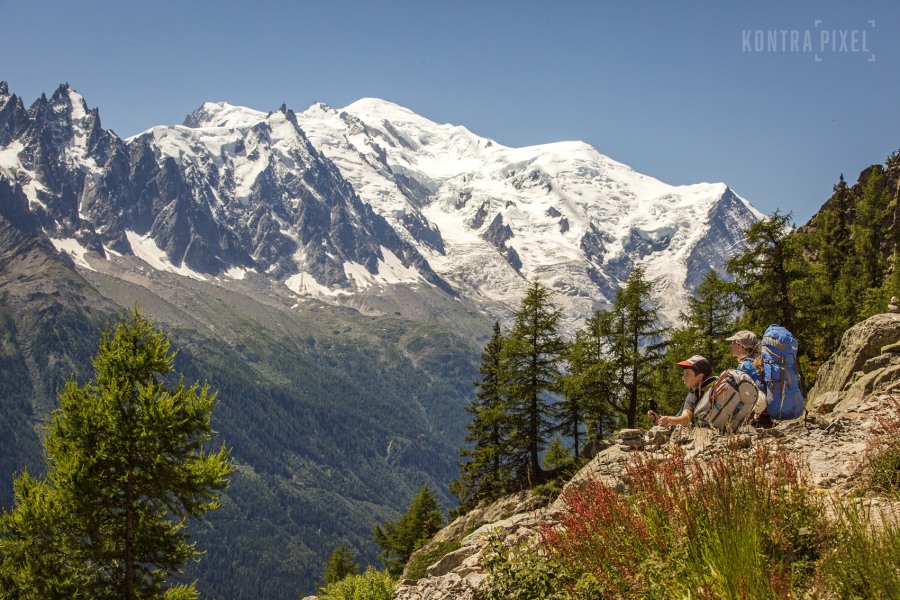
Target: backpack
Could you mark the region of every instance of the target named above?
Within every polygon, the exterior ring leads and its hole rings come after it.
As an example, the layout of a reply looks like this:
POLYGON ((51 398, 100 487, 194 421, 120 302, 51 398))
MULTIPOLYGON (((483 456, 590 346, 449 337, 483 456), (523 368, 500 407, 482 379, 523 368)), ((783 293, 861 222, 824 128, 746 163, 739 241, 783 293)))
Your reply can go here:
POLYGON ((721 374, 709 392, 710 409, 706 419, 710 426, 722 432, 726 431, 735 432, 738 428, 751 414, 759 396, 758 388, 750 376, 743 372, 735 369, 725 371, 721 374))
POLYGON ((761 343, 766 389, 767 412, 775 420, 790 420, 799 418, 805 414, 805 400, 797 360, 798 343, 795 337, 784 327, 772 323, 766 330, 761 343))

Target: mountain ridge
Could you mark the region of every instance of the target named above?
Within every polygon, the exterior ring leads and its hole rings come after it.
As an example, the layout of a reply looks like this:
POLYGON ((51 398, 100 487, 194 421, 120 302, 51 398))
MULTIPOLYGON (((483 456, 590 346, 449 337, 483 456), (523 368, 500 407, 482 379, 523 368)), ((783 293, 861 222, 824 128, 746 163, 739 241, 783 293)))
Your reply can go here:
POLYGON ((583 142, 570 141, 516 148, 505 147, 460 125, 438 124, 384 99, 364 98, 338 110, 318 102, 299 114, 285 107, 267 113, 222 102, 205 102, 177 125, 160 125, 123 140, 100 127, 99 112, 65 83, 48 100, 44 96, 27 109, 4 85, 0 94, 1 138, 9 140, 0 152, 0 171, 23 190, 57 247, 73 253, 133 253, 131 234, 150 237, 176 270, 185 266, 197 274, 219 275, 250 270, 278 279, 299 296, 313 296, 331 302, 354 302, 352 295, 369 293, 391 298, 394 284, 435 285, 452 297, 461 295, 495 318, 506 318, 530 279, 540 279, 556 292, 571 325, 608 305, 634 266, 641 265, 658 284, 663 317, 674 324, 691 290, 709 267, 721 271, 725 260, 742 241, 737 233, 763 216, 723 183, 669 186, 608 157, 583 142))

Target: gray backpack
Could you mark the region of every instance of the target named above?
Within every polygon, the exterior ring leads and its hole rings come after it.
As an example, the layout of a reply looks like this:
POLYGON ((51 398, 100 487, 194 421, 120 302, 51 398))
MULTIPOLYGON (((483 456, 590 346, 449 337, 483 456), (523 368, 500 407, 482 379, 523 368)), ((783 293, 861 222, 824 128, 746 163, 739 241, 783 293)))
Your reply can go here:
POLYGON ((705 418, 711 427, 723 432, 727 431, 735 432, 741 424, 750 417, 758 398, 758 389, 751 377, 744 372, 732 369, 722 373, 708 393, 710 406, 709 411, 705 418))

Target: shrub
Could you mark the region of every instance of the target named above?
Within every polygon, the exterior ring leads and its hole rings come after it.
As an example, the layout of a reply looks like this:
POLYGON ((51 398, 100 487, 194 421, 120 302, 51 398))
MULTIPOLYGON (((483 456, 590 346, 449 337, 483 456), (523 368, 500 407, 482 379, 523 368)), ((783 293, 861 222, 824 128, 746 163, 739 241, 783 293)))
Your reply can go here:
POLYGON ((486 563, 492 577, 486 580, 481 597, 485 600, 636 598, 764 599, 799 598, 900 598, 900 514, 890 509, 876 510, 858 498, 834 498, 830 507, 806 485, 806 476, 786 449, 760 446, 748 454, 733 450, 702 465, 685 463, 683 451, 662 462, 639 455, 626 469, 627 496, 600 481, 589 480, 580 487, 567 490, 562 496, 567 508, 557 522, 541 525, 538 548, 505 549, 496 541, 486 563))
POLYGON ((390 574, 385 571, 377 571, 370 567, 361 575, 351 575, 337 582, 320 589, 318 597, 322 600, 391 600, 395 583, 390 574))
POLYGON ((712 460, 706 467, 686 464, 681 453, 664 462, 639 457, 626 469, 630 495, 624 496, 602 482, 588 481, 582 488, 565 492, 563 497, 568 509, 557 525, 542 528, 542 548, 555 560, 575 570, 592 575, 596 583, 594 594, 622 598, 700 596, 712 598, 785 598, 808 584, 822 539, 810 532, 820 531, 821 510, 807 492, 802 472, 784 450, 771 451, 761 446, 753 453, 744 456, 735 450, 712 460))
POLYGON ((564 600, 570 597, 565 591, 575 585, 575 580, 567 574, 568 568, 563 564, 536 553, 523 545, 512 549, 504 547, 499 539, 491 541, 491 547, 485 556, 485 565, 490 575, 483 583, 479 592, 479 600, 564 600))

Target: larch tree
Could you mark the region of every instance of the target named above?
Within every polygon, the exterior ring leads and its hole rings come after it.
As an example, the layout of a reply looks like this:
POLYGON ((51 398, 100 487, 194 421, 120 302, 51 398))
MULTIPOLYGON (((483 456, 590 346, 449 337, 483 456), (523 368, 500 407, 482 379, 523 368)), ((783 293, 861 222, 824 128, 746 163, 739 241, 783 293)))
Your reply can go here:
POLYGON ((495 322, 491 339, 487 343, 481 357, 480 380, 475 382, 476 391, 474 400, 465 410, 472 414, 472 419, 467 425, 468 432, 465 439, 470 445, 459 452, 464 461, 459 463, 461 477, 450 484, 450 488, 460 501, 460 510, 467 510, 483 500, 494 500, 510 490, 512 476, 509 467, 509 459, 512 453, 513 433, 507 410, 503 356, 504 339, 499 323, 495 322))
MULTIPOLYGON (((730 345, 725 340, 733 331, 740 306, 733 284, 721 278, 716 271, 711 269, 704 277, 694 293, 688 299, 688 310, 680 315, 684 328, 689 331, 692 342, 691 354, 697 354, 704 356, 709 360, 715 369, 724 369, 731 360, 730 345)), ((677 359, 682 360, 689 355, 677 359)))
POLYGON ((38 481, 25 474, 16 483, 16 505, 0 519, 0 582, 17 586, 6 598, 61 597, 101 599, 190 598, 198 595, 192 585, 172 585, 169 580, 187 563, 200 557, 186 532, 187 519, 200 519, 208 510, 216 508, 233 467, 227 449, 208 450, 214 435, 210 420, 216 397, 205 384, 186 387, 182 377, 173 385, 166 380, 173 370, 174 354, 167 338, 136 310, 102 337, 94 363, 94 379, 82 387, 71 379, 62 391, 45 439, 47 462, 47 481, 38 481), (50 562, 54 569, 35 569, 33 565, 50 562))
POLYGON ((413 500, 406 512, 397 519, 375 526, 373 534, 374 540, 382 550, 379 556, 389 573, 395 577, 401 575, 406 564, 414 551, 421 547, 443 527, 443 516, 440 504, 426 483, 413 500))
POLYGON ((610 403, 625 418, 626 426, 632 428, 636 426, 639 407, 642 399, 652 391, 653 374, 664 355, 667 330, 660 324, 658 304, 653 300, 654 282, 646 278, 646 271, 641 267, 635 267, 624 287, 617 291, 613 305, 608 334, 608 352, 612 361, 621 395, 610 403))
POLYGON ((359 574, 360 566, 351 550, 344 544, 339 544, 332 553, 325 567, 324 575, 323 576, 326 586, 336 583, 351 575, 359 574))
POLYGON ((575 334, 574 339, 569 342, 566 354, 567 372, 561 377, 563 398, 557 407, 559 433, 573 440, 574 456, 581 456, 580 429, 583 425, 588 441, 601 439, 615 427, 616 417, 610 407, 618 393, 614 376, 614 368, 606 353, 606 343, 611 313, 596 311, 575 334))
POLYGON ((566 345, 560 334, 559 327, 562 311, 551 302, 551 291, 535 280, 529 288, 521 305, 515 314, 515 320, 504 345, 504 366, 508 379, 509 414, 520 439, 519 454, 513 460, 514 477, 520 485, 529 486, 540 482, 542 474, 539 456, 547 443, 555 425, 551 394, 559 391, 560 369, 566 345))
POLYGON ((745 232, 746 245, 742 251, 727 261, 726 269, 734 279, 738 295, 745 309, 744 317, 747 328, 763 330, 771 323, 780 324, 796 334, 800 333, 798 318, 798 300, 792 288, 804 277, 804 271, 796 243, 787 237, 790 230, 791 214, 784 215, 776 211, 771 217, 754 223, 745 232))

